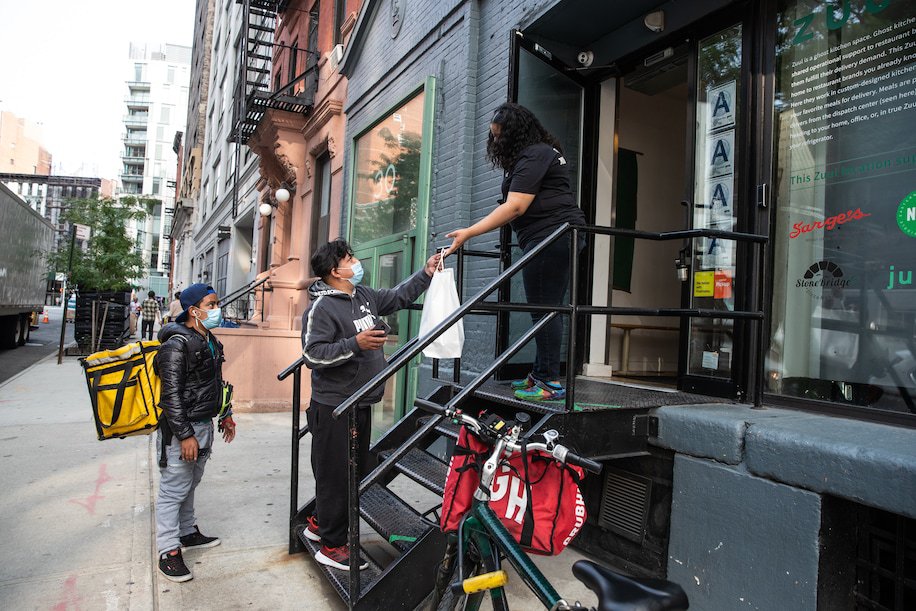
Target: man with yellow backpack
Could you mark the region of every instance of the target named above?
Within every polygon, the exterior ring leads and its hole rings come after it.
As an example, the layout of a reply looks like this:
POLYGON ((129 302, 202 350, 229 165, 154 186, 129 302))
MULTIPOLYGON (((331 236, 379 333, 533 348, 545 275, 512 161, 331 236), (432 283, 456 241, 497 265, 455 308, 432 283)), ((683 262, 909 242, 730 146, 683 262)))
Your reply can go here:
POLYGON ((161 345, 154 361, 154 368, 161 381, 159 406, 162 410, 157 437, 161 476, 156 508, 157 545, 159 557, 159 570, 167 579, 178 582, 188 581, 193 577, 183 559, 182 549, 211 547, 221 544, 218 538, 203 535, 197 527, 194 511, 194 492, 202 477, 214 438, 214 418, 218 418, 218 429, 226 443, 235 438, 235 426, 231 412, 231 387, 222 380, 223 347, 210 330, 220 325, 221 315, 218 298, 213 288, 205 284, 194 284, 182 291, 180 298, 182 311, 173 322, 163 326, 158 335, 161 345))

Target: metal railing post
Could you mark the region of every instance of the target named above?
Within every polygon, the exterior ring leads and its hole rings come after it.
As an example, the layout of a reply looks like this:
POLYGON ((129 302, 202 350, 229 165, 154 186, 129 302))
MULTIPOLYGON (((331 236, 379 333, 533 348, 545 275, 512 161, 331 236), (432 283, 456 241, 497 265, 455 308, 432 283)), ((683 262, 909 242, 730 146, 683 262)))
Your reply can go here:
POLYGON ((348 581, 349 603, 349 608, 353 609, 358 601, 360 593, 360 571, 359 567, 361 557, 359 541, 359 482, 358 463, 359 447, 358 422, 358 406, 350 410, 348 414, 348 504, 349 509, 348 524, 349 577, 348 581))
POLYGON ((573 227, 570 234, 570 271, 570 304, 569 325, 567 347, 566 404, 567 412, 573 411, 575 407, 575 386, 574 382, 576 373, 576 342, 578 314, 578 229, 573 227))
MULTIPOLYGON (((293 402, 292 408, 291 465, 290 506, 290 525, 298 512, 298 491, 300 448, 300 396, 301 366, 295 369, 293 376, 293 392, 292 396, 293 402)), ((289 553, 293 553, 301 549, 296 533, 290 527, 289 553)))

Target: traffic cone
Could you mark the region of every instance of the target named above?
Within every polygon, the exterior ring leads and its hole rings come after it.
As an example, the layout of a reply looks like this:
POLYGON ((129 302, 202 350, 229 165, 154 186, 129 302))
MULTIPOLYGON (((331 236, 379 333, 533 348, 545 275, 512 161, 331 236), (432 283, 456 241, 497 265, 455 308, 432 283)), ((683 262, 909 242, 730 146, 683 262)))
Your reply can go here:
POLYGON ((49 323, 49 316, 46 309, 45 311, 44 309, 43 314, 41 321, 43 323, 49 323))

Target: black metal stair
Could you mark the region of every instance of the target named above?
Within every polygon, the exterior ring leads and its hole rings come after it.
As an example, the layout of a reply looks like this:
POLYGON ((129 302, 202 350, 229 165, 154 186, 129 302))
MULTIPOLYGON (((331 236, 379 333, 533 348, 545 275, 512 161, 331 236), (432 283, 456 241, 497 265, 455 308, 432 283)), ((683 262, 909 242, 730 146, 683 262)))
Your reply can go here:
MULTIPOLYGON (((493 362, 462 387, 459 360, 453 362, 454 379, 417 404, 436 413, 439 405, 474 413, 485 409, 521 423, 516 414, 524 411, 530 424, 526 436, 554 428, 578 454, 600 461, 648 455, 648 437, 654 433, 650 409, 657 406, 723 401, 684 393, 667 393, 619 384, 611 385, 576 377, 576 351, 568 349, 567 400, 555 403, 523 401, 516 398, 508 384, 489 380, 550 321, 560 315, 569 317, 569 337, 575 337, 578 317, 615 314, 745 319, 759 323, 763 312, 704 310, 677 308, 638 308, 585 305, 579 301, 576 277, 578 252, 572 249, 569 306, 546 306, 519 304, 486 301, 490 295, 550 245, 569 233, 569 244, 577 245, 580 233, 632 237, 633 230, 564 224, 509 266, 426 335, 410 340, 388 359, 388 365, 334 410, 334 417, 347 417, 351 436, 356 436, 356 408, 372 391, 417 357, 426 346, 463 316, 486 308, 543 312, 543 316, 508 347, 497 345, 493 362)), ((349 448, 350 489, 349 544, 367 557, 374 548, 361 538, 356 505, 364 521, 390 545, 395 557, 367 559, 371 566, 357 575, 315 564, 325 573, 350 609, 413 609, 433 590, 437 568, 445 547, 445 537, 434 523, 425 518, 441 508, 441 499, 418 499, 414 505, 391 489, 401 475, 441 497, 447 473, 447 461, 457 435, 456 427, 439 416, 426 417, 416 408, 399 420, 370 450, 382 463, 356 485, 356 444, 349 448), (426 502, 430 510, 415 506, 426 502)), ((313 510, 314 501, 298 507, 299 440, 309 431, 299 428, 301 372, 305 360, 301 358, 277 376, 281 380, 293 375, 293 448, 291 478, 290 552, 316 550, 316 545, 303 536, 306 520, 313 510)), ((767 237, 714 230, 692 230, 666 233, 638 232, 637 237, 657 241, 715 237, 764 243, 767 237)), ((255 88, 246 120, 258 119, 265 109, 267 92, 255 88)), ((285 104, 294 102, 277 95, 270 101, 285 104)), ((462 276, 462 255, 459 251, 459 280, 462 276)), ((434 361, 433 376, 438 379, 438 363, 434 361)), ((503 254, 508 244, 503 239, 503 254)))
MULTIPOLYGON (((441 432, 451 432, 447 424, 429 432, 419 446, 410 450, 381 482, 368 487, 360 496, 360 514, 364 521, 391 549, 368 545, 364 537, 361 556, 370 564, 367 569, 360 571, 360 599, 351 605, 348 589, 348 572, 328 567, 315 562, 314 566, 325 574, 345 603, 352 609, 414 609, 428 594, 439 562, 443 556, 445 539, 436 522, 423 517, 416 507, 387 487, 400 474, 441 497, 448 465, 422 449, 435 442, 441 432), (380 552, 382 557, 372 557, 380 552)), ((371 450, 380 460, 384 460, 417 428, 420 412, 414 410, 397 423, 371 450)), ((314 498, 300 508, 293 520, 293 532, 301 550, 313 556, 321 545, 305 538, 305 520, 314 510, 314 498)), ((430 513, 438 510, 441 500, 421 509, 430 513)))
MULTIPOLYGON (((383 570, 370 555, 361 550, 361 558, 368 564, 368 568, 360 571, 360 580, 364 591, 378 580, 383 570)), ((319 564, 315 563, 322 568, 329 581, 345 601, 348 599, 347 592, 348 582, 347 584, 348 572, 319 564)), ((296 534, 308 553, 314 557, 321 547, 321 543, 309 540, 304 533, 306 525, 297 526, 296 534)))
MULTIPOLYGON (((447 464, 434 457, 427 452, 414 447, 403 459, 396 463, 395 468, 398 472, 406 476, 430 490, 441 496, 444 490, 444 486, 447 473, 447 464)), ((390 457, 391 451, 384 451, 379 453, 380 458, 384 459, 390 457)))
POLYGON ((401 552, 406 552, 416 540, 438 525, 424 518, 409 505, 385 487, 378 485, 373 485, 360 498, 360 511, 364 520, 390 544, 401 552))

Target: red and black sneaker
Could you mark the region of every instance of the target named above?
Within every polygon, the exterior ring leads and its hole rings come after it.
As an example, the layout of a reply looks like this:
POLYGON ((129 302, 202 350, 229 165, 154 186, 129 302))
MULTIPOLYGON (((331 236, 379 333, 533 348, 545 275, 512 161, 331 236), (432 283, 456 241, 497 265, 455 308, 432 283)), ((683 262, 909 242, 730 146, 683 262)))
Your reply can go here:
POLYGON ((306 520, 307 524, 304 532, 307 539, 316 542, 320 542, 321 538, 317 518, 313 515, 309 515, 306 520))
MULTIPOLYGON (((322 546, 315 556, 315 558, 319 563, 342 570, 349 570, 350 556, 347 545, 335 547, 322 546)), ((368 563, 364 562, 359 566, 360 570, 368 569, 368 563)))

